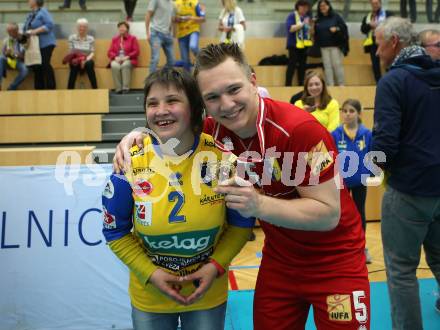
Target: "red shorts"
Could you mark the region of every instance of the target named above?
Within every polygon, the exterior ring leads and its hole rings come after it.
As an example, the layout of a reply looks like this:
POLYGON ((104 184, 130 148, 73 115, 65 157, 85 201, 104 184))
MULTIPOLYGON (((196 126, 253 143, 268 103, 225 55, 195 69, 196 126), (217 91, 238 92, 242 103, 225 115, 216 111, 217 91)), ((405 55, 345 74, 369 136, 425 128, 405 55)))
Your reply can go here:
POLYGON ((310 307, 313 305, 314 319, 317 329, 334 330, 338 329, 349 330, 368 330, 370 323, 370 289, 368 277, 362 274, 358 277, 323 277, 315 276, 308 278, 303 275, 295 276, 281 268, 277 269, 266 264, 266 267, 260 268, 256 286, 254 301, 254 330, 291 330, 304 329, 310 307))

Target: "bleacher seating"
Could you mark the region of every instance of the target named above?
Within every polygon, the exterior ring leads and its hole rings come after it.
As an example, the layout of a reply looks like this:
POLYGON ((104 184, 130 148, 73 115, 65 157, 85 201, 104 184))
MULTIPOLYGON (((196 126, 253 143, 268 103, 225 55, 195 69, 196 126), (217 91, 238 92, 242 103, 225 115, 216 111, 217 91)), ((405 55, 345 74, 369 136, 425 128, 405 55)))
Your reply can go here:
MULTIPOLYGON (((71 9, 67 10, 59 10, 58 6, 62 4, 62 0, 53 1, 46 0, 45 5, 51 12, 55 20, 59 22, 74 22, 76 18, 80 15, 87 18, 92 22, 114 22, 125 18, 122 1, 118 0, 101 0, 87 1, 88 10, 85 12, 80 10, 77 2, 72 1, 71 9)), ((247 20, 251 22, 268 20, 279 21, 284 21, 289 12, 292 10, 293 4, 292 0, 255 0, 251 4, 240 0, 239 5, 243 10, 247 20)), ((5 22, 13 20, 20 22, 28 12, 27 0, 0 0, 0 22, 5 22)), ((368 1, 362 0, 351 0, 351 5, 350 9, 347 13, 347 21, 358 22, 363 18, 370 9, 370 5, 368 1)), ((219 0, 205 0, 203 1, 208 9, 207 14, 207 19, 217 19, 221 8, 219 0)), ((147 7, 148 1, 137 2, 136 9, 134 15, 136 21, 143 20, 147 7)), ((426 22, 426 11, 425 0, 416 0, 418 16, 418 22, 426 22)), ((387 3, 387 8, 397 14, 400 12, 400 5, 399 0, 389 0, 387 3)), ((332 0, 332 5, 337 12, 342 13, 344 8, 345 0, 332 0)), ((312 10, 316 13, 316 4, 312 10)))
POLYGON ((6 116, 30 115, 57 114, 97 114, 108 113, 109 109, 108 90, 100 90, 61 90, 56 92, 52 91, 35 91, 31 90, 27 91, 7 91, 0 93, 0 103, 2 106, 0 109, 0 120, 6 116))
MULTIPOLYGON (((247 38, 246 43, 245 52, 249 62, 254 68, 256 72, 259 84, 266 87, 277 86, 284 86, 285 72, 286 66, 259 66, 258 64, 262 58, 276 54, 278 55, 287 54, 285 47, 285 38, 247 38)), ((362 46, 362 40, 356 39, 351 39, 350 44, 351 52, 344 60, 344 64, 346 80, 346 84, 355 86, 374 85, 374 80, 371 68, 369 56, 363 53, 362 46)), ((97 39, 95 46, 95 69, 99 88, 112 89, 113 85, 111 70, 107 68, 109 61, 107 57, 107 51, 111 40, 97 39)), ((58 40, 51 62, 55 70, 56 83, 58 89, 63 89, 67 88, 67 84, 69 72, 68 66, 62 64, 62 60, 68 52, 68 47, 67 40, 58 40)), ((132 82, 131 87, 135 89, 139 89, 143 87, 144 78, 148 75, 148 70, 150 55, 150 47, 145 40, 139 40, 140 47, 139 66, 133 70, 132 82)), ((80 75, 77 80, 77 87, 90 88, 90 84, 86 75, 80 75)), ((21 89, 33 89, 32 73, 21 86, 21 89)), ((4 80, 2 88, 5 88, 15 76, 15 71, 8 71, 8 77, 4 80)), ((219 42, 216 38, 201 38, 200 43, 201 47, 211 43, 219 42)), ((160 65, 165 64, 165 57, 162 52, 160 59, 160 65)), ((175 43, 175 50, 176 58, 179 58, 179 52, 177 43, 175 43)), ((320 59, 310 58, 309 63, 320 61, 320 59)))
MULTIPOLYGON (((338 101, 340 105, 348 98, 354 98, 358 99, 361 103, 364 109, 370 110, 374 109, 374 102, 376 86, 329 86, 328 89, 330 94, 338 101)), ((291 96, 303 90, 303 87, 297 86, 293 87, 268 87, 268 90, 272 98, 283 101, 288 102, 290 101, 291 96)))
POLYGON ((0 166, 25 166, 48 165, 53 165, 57 163, 57 160, 60 154, 64 152, 74 153, 78 155, 81 164, 90 163, 89 156, 95 148, 94 146, 67 146, 51 147, 40 146, 36 147, 24 147, 0 148, 0 166))
POLYGON ((76 90, 66 91, 28 91, 0 92, 0 102, 2 106, 0 112, 0 144, 33 143, 91 142, 101 141, 101 115, 109 110, 107 90, 76 90))
MULTIPOLYGON (((119 0, 99 0, 87 1, 88 11, 82 11, 79 6, 78 1, 72 1, 70 10, 60 10, 59 6, 63 4, 63 0, 50 1, 52 0, 45 0, 45 6, 50 12, 55 22, 75 22, 78 17, 86 17, 91 22, 109 21, 114 22, 122 20, 124 17, 123 3, 119 0)), ((29 12, 28 0, 0 0, 0 23, 4 23, 12 21, 19 22, 24 22, 26 16, 29 12)))
POLYGON ((0 143, 35 143, 50 142, 54 143, 69 142, 101 141, 101 115, 48 115, 44 116, 5 116, 0 119, 0 143))

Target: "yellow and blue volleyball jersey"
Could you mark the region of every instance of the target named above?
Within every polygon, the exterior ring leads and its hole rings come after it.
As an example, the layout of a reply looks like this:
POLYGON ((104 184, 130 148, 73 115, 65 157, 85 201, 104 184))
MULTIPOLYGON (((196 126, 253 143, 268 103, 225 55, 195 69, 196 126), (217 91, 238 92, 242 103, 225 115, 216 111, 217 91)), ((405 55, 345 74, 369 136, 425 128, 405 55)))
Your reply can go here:
MULTIPOLYGON (((181 16, 191 16, 204 17, 205 13, 202 9, 198 1, 199 0, 175 0, 176 15, 181 16)), ((192 21, 177 22, 177 38, 181 38, 194 32, 200 32, 200 24, 196 22, 192 21)))
MULTIPOLYGON (((235 155, 223 153, 215 147, 212 137, 202 133, 200 139, 196 139, 193 147, 186 155, 173 157, 162 155, 156 141, 149 136, 144 139, 144 150, 137 147, 131 148, 131 160, 132 168, 123 175, 112 174, 103 195, 104 226, 103 233, 112 248, 112 244, 119 241, 126 245, 124 239, 131 234, 142 248, 128 248, 118 257, 129 266, 130 260, 136 258, 136 254, 145 253, 154 266, 176 275, 183 276, 194 272, 209 260, 227 226, 251 228, 255 219, 244 218, 237 212, 226 208, 224 195, 216 194, 213 189, 217 183, 215 177, 221 165, 224 172, 228 170, 228 166, 235 161, 235 155)), ((212 308, 225 302, 227 298, 227 276, 218 277, 204 296, 197 302, 189 306, 180 305, 164 295, 144 278, 136 275, 136 271, 130 270, 129 292, 133 306, 143 311, 164 313, 196 310, 212 308)), ((187 296, 195 290, 195 283, 185 283, 180 291, 182 295, 187 296)))

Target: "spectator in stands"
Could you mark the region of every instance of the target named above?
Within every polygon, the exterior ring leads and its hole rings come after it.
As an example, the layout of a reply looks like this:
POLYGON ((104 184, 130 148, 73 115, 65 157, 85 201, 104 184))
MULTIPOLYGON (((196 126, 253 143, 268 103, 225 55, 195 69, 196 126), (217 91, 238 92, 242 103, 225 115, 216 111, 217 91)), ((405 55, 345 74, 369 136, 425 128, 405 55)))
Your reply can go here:
POLYGON ((245 33, 246 27, 246 23, 245 18, 243 12, 241 8, 237 6, 235 0, 222 0, 222 9, 219 16, 219 25, 218 29, 221 33, 220 42, 225 43, 237 43, 241 49, 244 49, 245 33))
POLYGON ((71 58, 69 62, 70 70, 68 85, 68 89, 74 89, 76 78, 79 72, 86 71, 93 89, 97 89, 97 83, 94 68, 94 60, 93 62, 95 47, 94 37, 88 34, 88 22, 86 18, 81 18, 76 21, 77 29, 77 33, 69 36, 69 55, 71 58))
POLYGON ((115 87, 115 92, 119 94, 124 93, 124 94, 129 92, 131 80, 131 72, 133 67, 138 66, 139 46, 137 38, 133 35, 129 34, 129 24, 124 21, 117 24, 119 34, 112 38, 111 45, 108 51, 108 56, 111 62, 110 65, 112 70, 112 74, 115 87))
POLYGON ((136 7, 137 1, 138 0, 123 0, 126 13, 126 21, 128 22, 132 22, 133 20, 133 14, 136 7))
POLYGON ((436 61, 440 61, 440 30, 429 29, 423 31, 419 33, 418 38, 420 45, 425 48, 426 52, 436 61))
POLYGON ((297 92, 291 96, 289 103, 293 104, 293 105, 299 100, 300 100, 303 94, 303 93, 302 89, 301 91, 297 92))
POLYGON ((434 18, 433 15, 433 1, 431 0, 426 0, 426 8, 427 18, 429 23, 439 23, 440 21, 440 0, 437 0, 437 5, 436 9, 434 13, 434 18))
MULTIPOLYGON (((64 0, 64 1, 63 5, 59 6, 59 8, 60 10, 69 9, 71 5, 71 0, 64 0)), ((85 11, 87 10, 86 4, 86 0, 79 0, 79 5, 82 10, 85 11)))
POLYGON ((17 23, 8 23, 6 29, 8 36, 3 40, 3 44, 0 57, 0 91, 1 87, 2 78, 6 76, 7 68, 17 70, 18 74, 12 83, 9 85, 8 90, 16 90, 28 74, 28 70, 26 66, 23 61, 24 57, 24 47, 18 42, 19 36, 19 28, 17 23))
POLYGON ((286 20, 287 40, 286 48, 288 49, 289 57, 285 80, 285 86, 292 86, 292 80, 297 66, 298 68, 298 84, 303 86, 307 57, 307 49, 312 46, 312 38, 311 34, 312 26, 312 18, 310 14, 310 5, 308 1, 304 0, 298 0, 295 4, 295 10, 289 14, 286 20))
POLYGON ((388 17, 392 16, 391 12, 382 8, 381 0, 370 0, 372 11, 365 16, 362 21, 361 28, 361 32, 367 36, 363 44, 364 49, 365 53, 369 53, 371 58, 373 73, 375 78, 376 84, 381 77, 381 71, 380 58, 376 55, 377 47, 374 32, 376 27, 383 21, 388 17))
POLYGON ((346 24, 340 15, 333 11, 331 4, 328 0, 318 0, 317 18, 315 25, 315 41, 321 50, 323 64, 327 84, 330 86, 336 85, 343 86, 345 83, 343 62, 343 58, 348 52, 348 29, 346 24))
MULTIPOLYGON (((267 88, 261 86, 257 86, 257 91, 260 97, 263 98, 271 98, 269 91, 268 92, 267 88)), ((250 65, 251 72, 256 78, 256 73, 253 67, 251 66, 250 65)))
POLYGON ((45 7, 44 9, 44 0, 29 0, 28 3, 31 9, 31 13, 28 14, 24 24, 23 30, 26 35, 37 35, 39 40, 39 44, 42 62, 41 65, 35 65, 31 66, 34 72, 34 86, 36 90, 51 89, 56 89, 55 77, 53 68, 50 63, 53 51, 56 45, 56 38, 53 30, 54 26, 54 23, 51 15, 45 7))
POLYGON ((172 25, 173 17, 175 8, 173 2, 168 0, 150 0, 148 4, 147 13, 145 18, 146 30, 146 36, 151 48, 150 73, 156 71, 159 60, 160 48, 162 48, 167 58, 166 67, 174 67, 174 55, 173 44, 172 25))
POLYGON ((300 100, 296 101, 295 105, 304 110, 312 114, 327 130, 331 132, 339 126, 340 119, 339 110, 339 105, 336 99, 332 98, 328 92, 325 80, 322 74, 318 72, 310 71, 307 75, 304 84, 304 89, 300 100))
MULTIPOLYGON (((339 159, 341 159, 340 167, 343 172, 348 173, 351 159, 354 153, 358 156, 359 164, 355 173, 348 177, 344 178, 344 182, 350 192, 352 197, 361 216, 362 226, 365 234, 366 232, 366 226, 365 205, 367 193, 366 178, 370 176, 371 172, 365 165, 368 164, 367 153, 371 151, 372 139, 372 132, 361 123, 361 114, 362 108, 360 102, 355 99, 347 99, 343 104, 341 110, 342 125, 338 127, 332 132, 338 151, 341 155, 339 159)), ((366 264, 372 263, 372 258, 367 248, 365 248, 366 264)))
POLYGON ((184 68, 189 72, 191 69, 190 50, 194 56, 197 56, 199 49, 199 44, 200 24, 205 21, 205 6, 200 4, 197 0, 190 1, 184 0, 175 0, 176 11, 175 20, 177 28, 177 36, 179 45, 180 53, 184 68))
POLYGON ((406 18, 408 17, 407 4, 408 3, 409 3, 410 15, 410 19, 412 23, 415 23, 417 18, 416 1, 417 0, 400 0, 400 9, 401 17, 406 18))
POLYGON ((391 311, 393 329, 423 329, 418 282, 415 274, 420 261, 422 245, 426 255, 426 260, 437 281, 440 285, 440 143, 440 131, 437 124, 440 120, 440 62, 432 60, 423 47, 413 45, 414 30, 411 23, 399 17, 389 17, 376 28, 376 41, 378 45, 378 55, 383 63, 389 70, 380 80, 376 90, 373 135, 373 150, 382 151, 386 157, 386 162, 380 163, 387 175, 387 185, 382 202, 381 229, 391 311))

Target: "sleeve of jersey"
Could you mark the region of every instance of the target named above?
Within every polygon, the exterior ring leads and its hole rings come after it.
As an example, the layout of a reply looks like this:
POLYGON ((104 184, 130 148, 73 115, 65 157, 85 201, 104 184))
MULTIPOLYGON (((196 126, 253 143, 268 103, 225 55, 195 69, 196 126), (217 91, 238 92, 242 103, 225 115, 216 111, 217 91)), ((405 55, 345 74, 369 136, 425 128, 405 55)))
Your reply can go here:
POLYGON ((327 129, 330 132, 334 131, 339 125, 340 121, 339 106, 338 102, 334 99, 329 103, 328 108, 329 120, 328 124, 327 129))
POLYGON ((291 141, 290 151, 293 152, 293 160, 291 178, 295 180, 296 185, 303 186, 314 185, 325 182, 333 178, 335 174, 335 161, 337 156, 337 152, 333 138, 326 128, 316 121, 308 121, 295 128, 291 141))
POLYGON ((106 240, 108 242, 121 238, 130 233, 133 225, 132 220, 133 200, 131 187, 126 177, 122 175, 112 174, 102 196, 102 200, 104 216, 103 229, 103 233, 106 240))
POLYGON ((240 227, 233 225, 227 225, 215 248, 214 252, 210 258, 213 259, 226 270, 229 266, 234 257, 237 255, 246 243, 252 230, 252 227, 240 227))
POLYGON ((199 17, 205 17, 205 11, 203 11, 199 3, 196 6, 196 15, 199 17))
POLYGON ((243 217, 238 211, 228 208, 227 209, 227 220, 228 224, 238 227, 247 228, 253 228, 255 224, 256 219, 253 217, 243 217))
POLYGON ((125 178, 117 175, 112 175, 103 195, 104 223, 103 233, 110 248, 113 252, 139 279, 142 283, 146 283, 152 274, 157 268, 148 257, 139 242, 131 231, 133 225, 132 220, 133 201, 131 186, 125 178))

